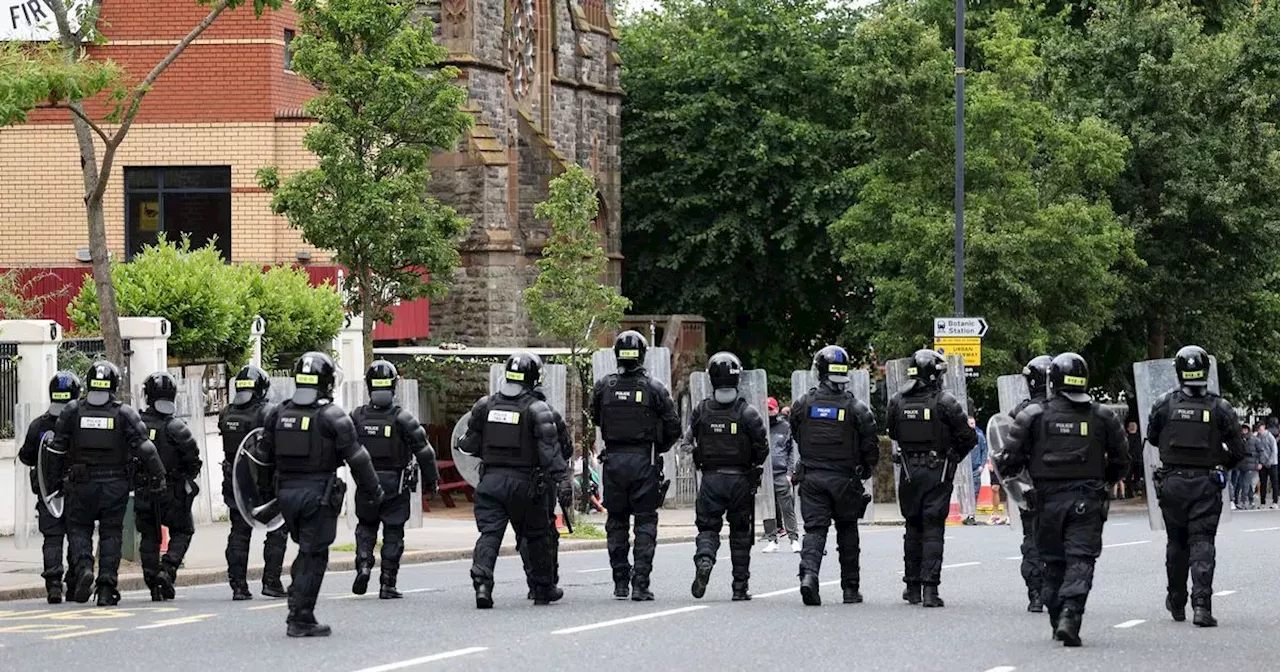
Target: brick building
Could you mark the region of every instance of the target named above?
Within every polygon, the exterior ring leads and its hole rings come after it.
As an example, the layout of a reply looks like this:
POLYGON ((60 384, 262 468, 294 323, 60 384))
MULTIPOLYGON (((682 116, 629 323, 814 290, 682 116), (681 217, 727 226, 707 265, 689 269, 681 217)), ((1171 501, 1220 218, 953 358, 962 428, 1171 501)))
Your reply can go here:
MULTIPOLYGON (((451 294, 428 313, 424 302, 401 306, 395 325, 379 325, 378 339, 438 337, 475 344, 511 345, 525 342, 532 336, 519 299, 548 232, 532 219, 533 204, 546 197, 548 181, 572 160, 595 172, 601 189, 600 230, 606 234, 613 284, 619 279, 620 141, 617 34, 602 0, 428 0, 422 10, 436 20, 438 40, 450 49, 450 62, 460 68, 476 123, 453 152, 440 153, 433 163, 433 193, 473 221, 451 294)), ((296 16, 287 5, 256 20, 250 8, 224 13, 157 81, 116 158, 106 195, 106 227, 112 253, 126 259, 158 236, 188 234, 198 243, 215 237, 229 262, 304 263, 316 278, 335 274, 325 250, 313 250, 269 208, 270 196, 256 185, 255 170, 273 164, 286 173, 313 165, 313 158, 300 143, 309 123, 300 108, 315 89, 288 68, 288 44, 296 29, 296 16)), ((24 125, 0 129, 0 266, 50 269, 54 278, 73 278, 88 273, 87 240, 78 152, 67 111, 38 109, 24 125)), ((101 26, 108 43, 90 48, 94 58, 111 58, 139 79, 208 11, 190 0, 105 0, 101 26)), ((61 301, 48 305, 46 316, 65 321, 61 301)), ((89 103, 90 115, 99 119, 106 111, 100 103, 89 103)))

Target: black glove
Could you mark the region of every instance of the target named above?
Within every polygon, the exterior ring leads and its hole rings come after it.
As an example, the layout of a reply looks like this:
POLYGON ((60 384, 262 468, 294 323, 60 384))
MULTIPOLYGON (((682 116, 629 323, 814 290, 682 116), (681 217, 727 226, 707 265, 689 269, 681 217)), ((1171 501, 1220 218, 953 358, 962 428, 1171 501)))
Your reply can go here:
POLYGON ((902 456, 900 452, 894 451, 896 452, 891 453, 891 461, 896 464, 902 464, 903 460, 902 456))
POLYGON ((863 465, 857 465, 855 468, 855 476, 860 480, 864 480, 869 476, 869 471, 867 467, 863 465))
POLYGON ((198 496, 201 490, 196 480, 192 478, 186 479, 186 488, 187 496, 192 499, 198 496))

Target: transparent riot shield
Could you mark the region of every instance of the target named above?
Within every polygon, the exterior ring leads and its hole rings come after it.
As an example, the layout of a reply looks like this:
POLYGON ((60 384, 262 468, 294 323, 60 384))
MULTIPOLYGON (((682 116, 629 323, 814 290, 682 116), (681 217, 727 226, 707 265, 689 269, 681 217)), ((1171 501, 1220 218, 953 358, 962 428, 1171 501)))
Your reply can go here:
POLYGON ((451 436, 451 453, 455 467, 466 482, 474 488, 478 487, 480 481, 481 461, 479 457, 463 451, 459 445, 465 435, 470 418, 470 411, 461 417, 454 427, 451 436))
MULTIPOLYGON (((1003 454, 1008 444, 1009 433, 1014 419, 1009 415, 1016 407, 1030 396, 1029 389, 1025 378, 1021 375, 1005 375, 997 378, 997 387, 999 402, 999 413, 991 417, 987 424, 986 433, 989 449, 989 455, 993 466, 998 462, 997 457, 1003 454)), ((1027 500, 1031 487, 1029 474, 1025 470, 1014 477, 996 473, 1001 485, 1001 491, 1006 503, 1006 515, 1009 520, 1010 526, 1016 533, 1022 534, 1022 524, 1020 511, 1026 510, 1028 504, 1027 500)))
MULTIPOLYGON (((740 395, 760 413, 761 417, 765 419, 767 433, 767 372, 762 369, 742 370, 739 387, 740 395)), ((755 501, 754 522, 761 525, 764 520, 777 518, 776 503, 773 491, 772 459, 766 458, 762 466, 763 470, 756 492, 755 501)))
MULTIPOLYGON (((38 495, 33 493, 32 484, 32 468, 23 464, 17 459, 15 450, 14 467, 14 525, 15 547, 25 550, 39 534, 37 513, 35 508, 38 495)), ((20 447, 30 422, 34 419, 31 415, 29 404, 16 404, 14 411, 14 425, 15 443, 20 447)))
MULTIPOLYGON (((885 365, 885 373, 886 399, 891 400, 905 388, 910 379, 906 373, 911 359, 901 358, 887 361, 885 365)), ((900 503, 902 499, 898 491, 901 486, 901 465, 899 460, 900 448, 896 441, 891 440, 891 453, 894 458, 893 462, 895 498, 900 503)), ((892 422, 892 418, 887 418, 885 423, 892 422)), ((888 428, 886 423, 886 432, 888 428)))
MULTIPOLYGON (((973 484, 973 471, 968 456, 956 463, 952 498, 959 510, 962 518, 976 515, 976 495, 973 484)), ((968 407, 967 389, 962 357, 955 355, 946 356, 947 371, 941 382, 941 389, 955 397, 963 409, 968 407)), ((904 358, 887 361, 886 366, 886 389, 890 399, 905 389, 909 381, 908 369, 911 359, 904 358)), ((901 466, 895 462, 895 487, 901 483, 900 476, 901 466)), ((895 441, 892 449, 895 455, 900 451, 895 441)))
MULTIPOLYGON (((650 347, 646 352, 644 367, 651 379, 660 383, 671 393, 671 350, 664 347, 650 347)), ((599 349, 592 355, 592 378, 593 384, 618 371, 617 359, 612 349, 599 349)), ((599 428, 596 428, 596 441, 595 446, 596 460, 589 460, 584 455, 583 464, 584 472, 588 472, 588 465, 600 474, 601 499, 604 500, 603 464, 597 460, 605 449, 599 428)), ((674 495, 668 486, 675 478, 677 471, 676 461, 663 458, 663 489, 667 492, 663 503, 674 495)), ((590 400, 590 391, 584 391, 584 400, 590 400)))
POLYGON ((256 529, 269 532, 280 528, 284 523, 277 499, 274 494, 273 467, 258 460, 254 454, 263 432, 261 428, 257 428, 248 433, 237 450, 232 472, 233 495, 238 511, 244 520, 256 529))
MULTIPOLYGON (((204 465, 215 464, 214 456, 208 454, 205 415, 206 398, 203 379, 196 377, 178 379, 178 393, 175 400, 175 417, 183 421, 188 427, 200 451, 201 459, 204 465)), ((185 484, 187 496, 191 502, 193 519, 196 525, 209 524, 213 522, 213 504, 212 491, 209 481, 209 467, 203 467, 192 483, 185 484)))
MULTIPOLYGON (((410 489, 410 516, 406 523, 406 527, 412 529, 422 528, 423 522, 423 485, 421 481, 419 466, 415 457, 407 469, 406 477, 402 478, 402 484, 407 480, 414 485, 410 489)), ((407 411, 415 418, 421 418, 420 411, 420 402, 418 381, 401 379, 397 382, 396 393, 396 399, 400 406, 407 411)))
MULTIPOLYGON (((704 371, 695 371, 690 374, 690 401, 691 405, 690 418, 692 409, 696 409, 701 402, 711 397, 712 391, 709 375, 704 371)), ((692 450, 691 435, 687 429, 685 437, 691 440, 681 445, 681 453, 692 463, 692 450)), ((694 500, 696 504, 697 493, 701 486, 701 471, 694 466, 694 500)))
MULTIPOLYGON (((868 370, 858 369, 851 372, 848 387, 855 397, 870 409, 871 405, 870 393, 870 375, 868 370)), ((794 371, 791 377, 792 385, 791 392, 793 402, 816 386, 818 381, 816 371, 811 369, 794 371)), ((867 478, 862 480, 864 494, 870 498, 862 520, 875 521, 874 474, 870 474, 867 478)), ((797 510, 797 521, 803 520, 799 512, 799 496, 795 497, 797 510)))
MULTIPOLYGON (((1154 475, 1161 465, 1158 447, 1148 442, 1146 435, 1152 406, 1160 396, 1177 388, 1178 384, 1173 358, 1135 362, 1133 366, 1140 426, 1139 430, 1144 438, 1143 463, 1144 476, 1146 483, 1147 501, 1150 529, 1154 531, 1164 530, 1165 526, 1156 493, 1154 475)), ((1209 391, 1219 395, 1220 391, 1216 358, 1211 356, 1208 386, 1209 391)), ((1231 517, 1230 489, 1224 486, 1222 493, 1224 503, 1220 522, 1227 522, 1231 517)))

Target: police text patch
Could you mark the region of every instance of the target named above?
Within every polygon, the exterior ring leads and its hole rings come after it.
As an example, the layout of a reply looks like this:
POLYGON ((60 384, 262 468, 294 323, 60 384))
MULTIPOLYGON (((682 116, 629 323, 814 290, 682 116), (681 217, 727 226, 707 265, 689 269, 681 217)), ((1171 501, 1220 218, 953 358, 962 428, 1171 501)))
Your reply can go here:
POLYGON ((824 406, 812 406, 810 409, 809 417, 813 419, 821 419, 843 421, 845 417, 845 410, 840 408, 824 406))
POLYGON ((1201 422, 1206 423, 1210 422, 1211 416, 1210 411, 1206 409, 1176 408, 1173 411, 1172 421, 1193 422, 1201 422))
POLYGON ((114 418, 90 417, 80 417, 80 428, 84 429, 103 430, 111 430, 114 426, 114 418))
POLYGON ((518 424, 520 413, 511 411, 490 410, 487 417, 487 421, 505 424, 518 424))
POLYGON ((1084 421, 1079 422, 1051 422, 1047 423, 1047 427, 1049 435, 1070 436, 1084 436, 1088 435, 1088 423, 1084 421))

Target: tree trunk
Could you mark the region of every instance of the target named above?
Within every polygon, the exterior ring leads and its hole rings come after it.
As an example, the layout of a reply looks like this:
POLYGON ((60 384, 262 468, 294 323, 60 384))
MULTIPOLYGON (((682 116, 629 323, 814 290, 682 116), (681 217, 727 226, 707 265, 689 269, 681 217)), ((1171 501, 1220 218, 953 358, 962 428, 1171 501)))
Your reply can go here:
MULTIPOLYGON (((364 359, 366 367, 374 361, 373 350, 373 333, 374 325, 370 279, 370 273, 367 269, 362 272, 361 282, 359 289, 361 295, 360 300, 362 323, 362 335, 364 359)), ((364 371, 358 374, 363 375, 364 371)))
POLYGON ((1166 324, 1163 320, 1152 318, 1148 324, 1147 343, 1148 351, 1147 355, 1148 359, 1163 359, 1165 351, 1166 324))
MULTIPOLYGON (((126 366, 120 331, 118 307, 112 282, 109 249, 105 229, 103 195, 99 182, 109 179, 109 175, 100 175, 94 140, 94 132, 87 122, 73 114, 71 118, 76 134, 80 152, 85 193, 84 201, 89 235, 89 244, 94 282, 98 300, 100 326, 106 350, 106 358, 122 368, 126 366)), ((81 103, 71 103, 77 107, 81 103)))

